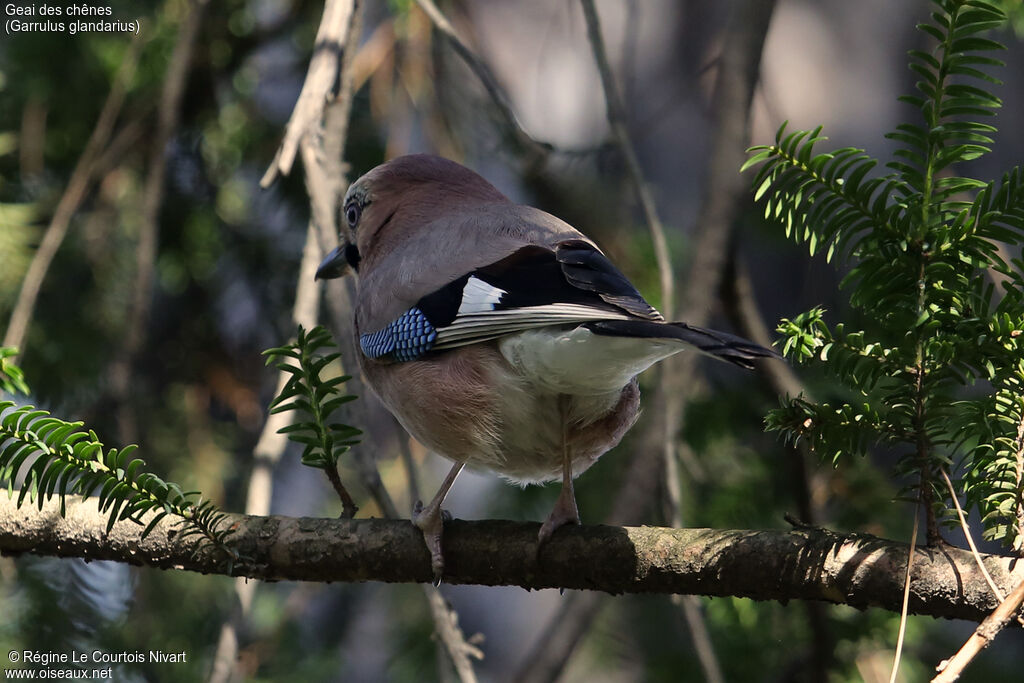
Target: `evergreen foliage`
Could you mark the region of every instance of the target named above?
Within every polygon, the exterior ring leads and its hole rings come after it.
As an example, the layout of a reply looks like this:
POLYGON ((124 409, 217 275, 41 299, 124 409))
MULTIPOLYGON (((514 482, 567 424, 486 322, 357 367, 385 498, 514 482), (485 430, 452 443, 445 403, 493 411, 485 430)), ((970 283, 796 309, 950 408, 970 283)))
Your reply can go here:
MULTIPOLYGON (((82 422, 68 422, 37 408, 0 400, 0 482, 5 482, 9 497, 16 494, 19 508, 27 499, 40 507, 51 498, 59 498, 61 515, 65 514, 67 495, 97 496, 100 511, 108 514, 107 531, 118 521, 129 520, 145 525, 143 539, 168 514, 184 520, 183 537, 199 534, 223 548, 230 530, 222 524, 226 515, 209 500, 203 500, 197 491, 183 491, 181 487, 144 470, 145 462, 133 456, 138 447, 106 448, 93 430, 86 430, 82 422), (155 513, 144 523, 144 514, 155 513)), ((319 374, 341 354, 321 352, 334 345, 328 332, 320 325, 307 333, 300 325, 295 343, 266 351, 267 363, 293 375, 271 405, 271 412, 301 411, 310 417, 278 430, 304 446, 303 464, 337 473, 337 458, 355 444, 361 431, 346 424, 327 422, 334 410, 356 397, 339 394, 337 387, 351 377, 340 376, 324 380, 319 374)), ((8 359, 17 353, 15 349, 0 348, 0 389, 29 393, 21 370, 8 359)))
POLYGON ((24 378, 24 374, 20 367, 13 363, 10 359, 17 356, 18 352, 17 348, 5 347, 0 347, 0 392, 11 394, 19 393, 28 394, 29 390, 24 378))
MULTIPOLYGON (((184 521, 181 538, 199 534, 222 548, 230 530, 222 524, 226 515, 208 500, 203 500, 196 491, 184 491, 175 483, 165 481, 153 473, 144 471, 145 461, 132 457, 138 446, 132 444, 121 449, 104 447, 93 430, 84 430, 82 422, 68 422, 53 416, 46 411, 4 400, 0 402, 0 483, 5 483, 9 498, 16 494, 19 508, 27 499, 42 508, 44 502, 55 497, 59 498, 61 515, 65 514, 67 495, 81 495, 84 500, 96 494, 100 511, 108 514, 107 531, 118 521, 129 520, 145 526, 140 537, 145 538, 161 520, 171 514, 184 521), (143 521, 143 515, 154 512, 148 521, 143 521)), ((3 370, 5 389, 9 376, 12 383, 26 394, 28 389, 18 369, 8 364, 3 370)))
POLYGON ((784 225, 788 237, 851 267, 842 284, 849 290, 851 305, 863 314, 864 328, 828 323, 818 307, 780 324, 786 357, 819 366, 836 378, 851 399, 818 404, 803 396, 787 398, 768 418, 768 426, 790 440, 805 439, 816 451, 837 461, 881 443, 898 449, 900 474, 913 475, 906 494, 918 495, 929 511, 929 541, 937 540, 936 519, 948 514, 951 498, 940 472, 960 473, 960 493, 980 512, 986 535, 1021 551, 1024 540, 1024 263, 1024 175, 1016 167, 994 182, 964 176, 967 163, 989 152, 997 128, 986 122, 1002 103, 989 89, 1001 83, 987 72, 1003 63, 991 55, 1004 46, 984 35, 1007 22, 999 8, 981 0, 936 0, 931 22, 918 27, 936 42, 932 52, 912 50, 910 68, 920 77, 915 94, 900 98, 921 112, 918 122, 900 124, 888 137, 900 143, 883 176, 870 174, 879 162, 858 148, 816 152, 822 130, 790 132, 782 125, 773 144, 754 148, 744 168, 760 165, 754 183, 757 199, 764 202, 766 218, 784 225))
POLYGON ((338 387, 352 378, 346 374, 323 380, 320 376, 324 369, 340 357, 340 352, 323 352, 335 346, 329 332, 320 325, 307 332, 299 325, 296 341, 287 345, 266 350, 267 363, 291 375, 280 393, 271 404, 271 414, 295 410, 308 418, 277 430, 287 435, 289 439, 303 446, 302 464, 336 473, 338 458, 352 446, 358 443, 361 430, 343 423, 329 422, 332 413, 342 405, 357 398, 352 395, 340 395, 338 387))

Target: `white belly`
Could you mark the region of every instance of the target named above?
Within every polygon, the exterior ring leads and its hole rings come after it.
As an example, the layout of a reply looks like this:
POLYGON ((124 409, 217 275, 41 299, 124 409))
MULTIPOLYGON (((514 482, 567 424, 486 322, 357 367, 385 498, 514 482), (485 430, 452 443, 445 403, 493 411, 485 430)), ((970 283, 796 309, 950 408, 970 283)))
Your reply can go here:
POLYGON ((569 328, 547 327, 529 330, 499 339, 499 348, 502 354, 519 375, 536 389, 575 396, 594 396, 620 390, 631 380, 656 362, 683 350, 684 344, 675 340, 598 335, 583 327, 569 328))
POLYGON ((503 338, 498 343, 499 350, 508 362, 508 376, 500 379, 501 393, 497 398, 502 447, 497 452, 470 459, 470 464, 496 471, 515 483, 526 484, 557 480, 561 477, 564 425, 569 425, 569 448, 574 476, 583 473, 601 455, 617 443, 639 415, 636 406, 624 399, 624 390, 638 374, 654 363, 681 350, 684 345, 670 341, 596 335, 581 327, 571 329, 545 328, 530 330, 503 338))

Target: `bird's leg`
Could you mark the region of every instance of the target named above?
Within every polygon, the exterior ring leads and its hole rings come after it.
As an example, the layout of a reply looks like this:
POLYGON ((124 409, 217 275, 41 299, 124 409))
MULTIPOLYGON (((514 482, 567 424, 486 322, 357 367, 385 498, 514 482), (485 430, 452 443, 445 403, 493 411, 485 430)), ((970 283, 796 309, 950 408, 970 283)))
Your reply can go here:
POLYGON ((568 444, 568 413, 569 395, 559 395, 558 402, 562 428, 562 471, 563 477, 561 491, 554 507, 548 518, 543 524, 539 533, 539 542, 541 546, 549 540, 555 530, 567 523, 580 524, 580 519, 574 493, 571 453, 568 444))
POLYGON ((421 501, 417 501, 413 508, 412 523, 421 530, 427 547, 431 555, 431 563, 436 586, 440 582, 444 566, 441 542, 443 530, 444 514, 441 506, 448 492, 464 466, 465 462, 456 462, 446 476, 439 489, 431 501, 424 507, 421 501))

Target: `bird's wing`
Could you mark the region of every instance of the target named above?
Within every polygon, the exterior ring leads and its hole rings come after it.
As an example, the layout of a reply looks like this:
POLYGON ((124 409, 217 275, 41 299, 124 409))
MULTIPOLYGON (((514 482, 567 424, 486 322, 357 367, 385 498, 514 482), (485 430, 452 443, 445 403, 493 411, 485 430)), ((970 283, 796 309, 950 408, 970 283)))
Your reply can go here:
POLYGON ((648 303, 622 273, 593 245, 583 240, 566 240, 551 248, 535 245, 524 246, 503 259, 465 274, 420 299, 416 304, 380 330, 359 336, 362 350, 368 357, 401 361, 414 360, 426 353, 486 341, 522 330, 553 325, 611 320, 640 320, 663 323, 662 315, 648 303))

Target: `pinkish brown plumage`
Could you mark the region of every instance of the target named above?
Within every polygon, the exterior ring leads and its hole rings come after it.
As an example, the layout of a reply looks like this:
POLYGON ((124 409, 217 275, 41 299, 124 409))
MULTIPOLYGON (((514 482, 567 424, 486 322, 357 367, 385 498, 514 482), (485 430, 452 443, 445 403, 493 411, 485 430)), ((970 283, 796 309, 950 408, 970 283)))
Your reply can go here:
MULTIPOLYGON (((493 471, 518 484, 553 482, 562 477, 562 454, 561 433, 563 422, 557 402, 559 394, 552 392, 539 393, 512 369, 494 341, 467 347, 460 353, 442 353, 415 363, 385 363, 361 357, 360 367, 366 380, 407 431, 428 448, 456 462, 464 462, 472 468, 493 471)), ((634 380, 604 395, 574 397, 567 406, 567 447, 572 459, 572 471, 577 477, 620 441, 639 416, 639 388, 634 380)))
POLYGON ((361 351, 359 363, 367 382, 414 438, 455 463, 433 501, 413 514, 430 550, 436 578, 443 571, 441 502, 464 465, 492 471, 518 484, 563 481, 558 503, 539 533, 542 543, 562 524, 579 521, 571 481, 621 440, 640 414, 637 375, 652 364, 689 346, 745 367, 755 358, 775 355, 768 350, 732 335, 665 321, 590 240, 568 224, 538 209, 514 204, 480 176, 454 162, 424 154, 397 158, 370 171, 351 186, 345 200, 342 245, 323 262, 316 277, 338 277, 351 266, 359 272, 354 324, 361 351))

